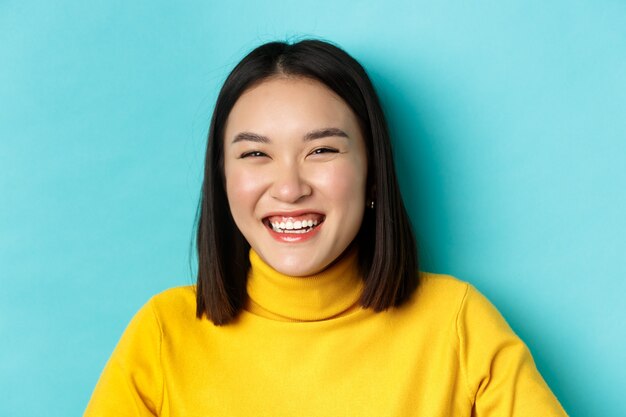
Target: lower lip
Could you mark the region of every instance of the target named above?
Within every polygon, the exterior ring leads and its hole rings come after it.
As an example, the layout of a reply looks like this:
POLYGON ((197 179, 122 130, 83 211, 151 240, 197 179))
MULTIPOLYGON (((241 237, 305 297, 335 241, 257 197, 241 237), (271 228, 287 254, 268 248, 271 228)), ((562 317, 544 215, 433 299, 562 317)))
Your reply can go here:
POLYGON ((303 233, 292 233, 284 232, 282 233, 274 231, 271 226, 265 225, 272 237, 276 240, 280 242, 291 243, 299 243, 304 242, 312 238, 317 235, 323 223, 318 224, 318 225, 307 232, 303 233))

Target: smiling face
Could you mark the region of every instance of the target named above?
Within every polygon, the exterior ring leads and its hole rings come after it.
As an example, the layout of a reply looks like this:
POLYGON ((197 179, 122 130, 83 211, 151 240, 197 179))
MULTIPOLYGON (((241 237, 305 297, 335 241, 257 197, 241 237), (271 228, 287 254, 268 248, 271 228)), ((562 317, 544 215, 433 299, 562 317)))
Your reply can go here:
POLYGON ((342 99, 320 82, 308 79, 279 77, 266 80, 243 93, 235 104, 228 118, 224 133, 224 165, 227 195, 233 220, 251 246, 265 262, 281 273, 293 276, 307 276, 321 271, 342 254, 358 233, 363 217, 366 201, 367 158, 365 144, 355 115, 342 99))

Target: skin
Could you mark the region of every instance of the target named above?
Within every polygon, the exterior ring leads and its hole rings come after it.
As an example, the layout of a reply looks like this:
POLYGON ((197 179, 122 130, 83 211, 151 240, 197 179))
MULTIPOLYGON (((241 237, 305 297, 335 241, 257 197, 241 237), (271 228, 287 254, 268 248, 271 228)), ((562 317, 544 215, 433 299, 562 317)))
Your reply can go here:
POLYGON ((322 271, 342 254, 354 239, 361 225, 366 203, 367 156, 365 143, 355 115, 343 100, 323 84, 314 80, 280 76, 263 81, 242 94, 229 114, 224 135, 224 165, 227 197, 235 223, 252 247, 266 263, 279 272, 293 276, 307 276, 322 271), (325 219, 314 232, 306 235, 290 235, 297 241, 284 241, 288 238, 271 231, 265 221, 271 213, 287 217, 293 214, 309 214, 325 219), (340 129, 340 132, 324 132, 306 140, 307 133, 324 130, 328 128, 340 129))

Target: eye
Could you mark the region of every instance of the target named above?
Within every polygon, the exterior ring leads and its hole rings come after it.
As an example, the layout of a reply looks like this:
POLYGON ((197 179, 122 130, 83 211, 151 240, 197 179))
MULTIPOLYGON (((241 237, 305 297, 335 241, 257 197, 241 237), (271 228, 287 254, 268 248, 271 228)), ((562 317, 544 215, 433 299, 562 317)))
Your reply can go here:
POLYGON ((315 155, 330 153, 338 153, 340 152, 336 149, 327 147, 321 147, 323 148, 318 148, 312 151, 310 154, 315 155))
POLYGON ((239 158, 242 159, 250 157, 254 158, 267 156, 266 154, 260 151, 250 151, 248 152, 242 153, 239 158))

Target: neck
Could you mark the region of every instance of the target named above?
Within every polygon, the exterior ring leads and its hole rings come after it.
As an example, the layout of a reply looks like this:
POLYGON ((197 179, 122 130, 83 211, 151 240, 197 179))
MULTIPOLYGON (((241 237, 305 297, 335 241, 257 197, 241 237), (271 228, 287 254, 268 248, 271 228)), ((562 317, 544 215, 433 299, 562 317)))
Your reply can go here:
POLYGON ((325 320, 339 316, 359 307, 358 302, 363 286, 358 270, 358 253, 356 248, 350 248, 334 262, 322 271, 313 275, 302 277, 294 277, 280 273, 264 262, 254 250, 250 250, 250 260, 251 266, 248 276, 247 288, 249 299, 246 309, 254 314, 277 320, 290 321, 314 321, 325 320))

